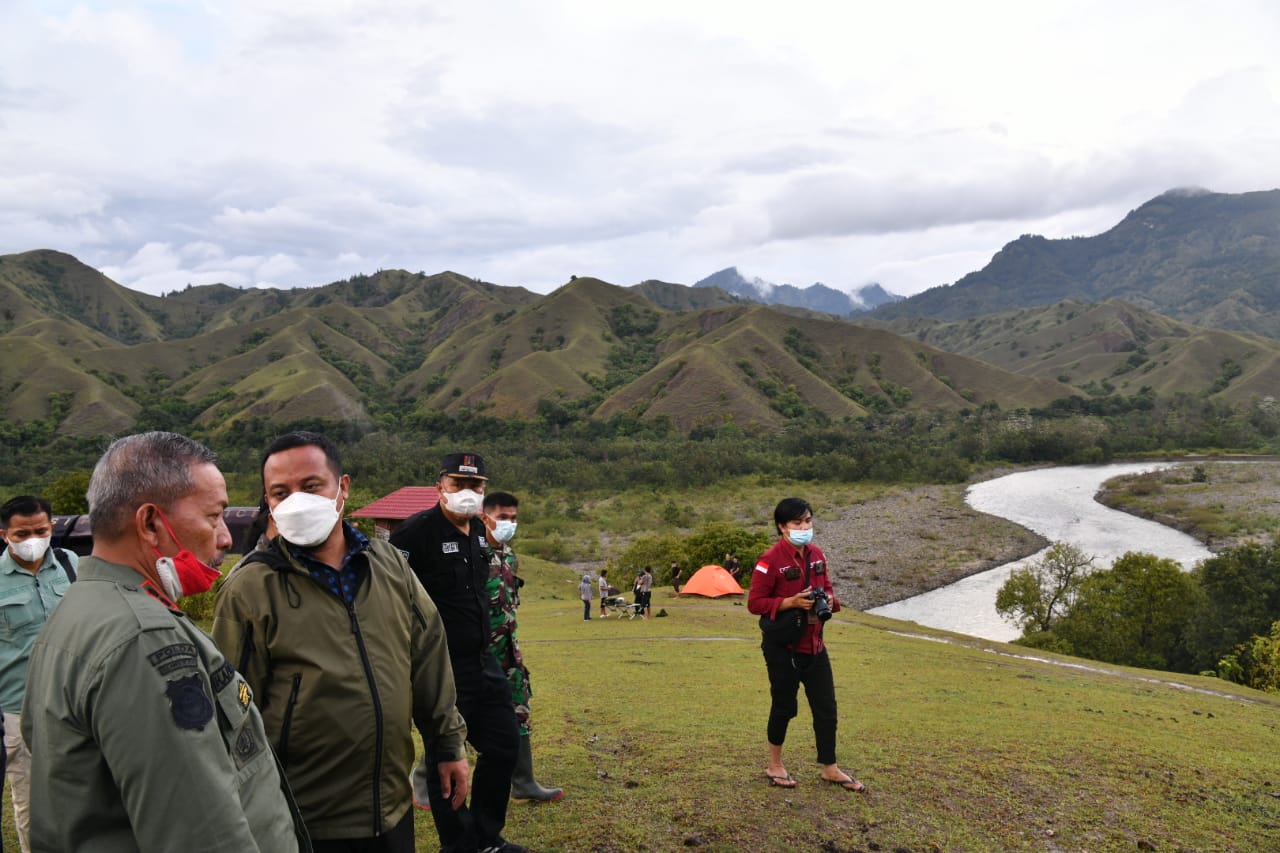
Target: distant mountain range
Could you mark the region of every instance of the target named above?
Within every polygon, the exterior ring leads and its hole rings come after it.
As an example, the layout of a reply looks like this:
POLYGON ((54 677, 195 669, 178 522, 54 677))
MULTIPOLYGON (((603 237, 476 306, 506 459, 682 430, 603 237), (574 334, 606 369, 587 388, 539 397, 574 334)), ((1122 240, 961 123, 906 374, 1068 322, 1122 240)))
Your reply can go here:
POLYGON ((68 255, 45 249, 0 257, 0 416, 15 441, 25 423, 84 437, 198 423, 215 430, 328 419, 360 424, 463 409, 499 416, 663 420, 685 430, 734 422, 745 429, 777 430, 795 418, 845 420, 874 412, 956 410, 991 404, 1004 410, 1040 406, 1069 395, 1186 393, 1227 404, 1254 404, 1280 389, 1280 341, 1252 333, 1280 329, 1280 193, 1229 195, 1175 193, 1152 199, 1103 236, 1062 241, 1026 236, 1006 246, 987 267, 950 286, 899 301, 873 284, 859 291, 858 304, 875 309, 844 320, 855 301, 823 285, 801 288, 752 283, 731 267, 690 286, 652 280, 629 288, 581 277, 545 296, 448 272, 431 275, 390 270, 311 288, 288 290, 202 286, 161 297, 130 291, 68 255), (804 307, 761 303, 761 299, 810 297, 804 307))
POLYGON ((903 297, 887 292, 877 283, 864 285, 850 293, 818 283, 802 288, 789 284, 778 285, 757 277, 745 278, 736 267, 729 267, 696 282, 694 288, 716 288, 749 301, 773 305, 786 305, 844 317, 855 316, 884 305, 900 301, 903 297))
POLYGON ((1118 225, 1098 236, 1053 240, 1028 234, 1006 245, 987 266, 947 286, 941 286, 876 309, 872 315, 882 320, 915 317, 956 320, 1068 300, 1090 304, 1114 298, 1194 324, 1280 337, 1280 190, 1225 195, 1198 190, 1173 190, 1151 200, 1128 214, 1118 225))

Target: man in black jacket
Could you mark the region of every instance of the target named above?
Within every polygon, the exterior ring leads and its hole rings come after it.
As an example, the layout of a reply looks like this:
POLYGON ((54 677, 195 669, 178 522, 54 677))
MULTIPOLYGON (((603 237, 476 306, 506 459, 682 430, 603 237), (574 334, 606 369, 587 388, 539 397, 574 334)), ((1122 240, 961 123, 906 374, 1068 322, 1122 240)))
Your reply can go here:
POLYGON ((470 804, 454 811, 446 805, 434 767, 438 760, 433 744, 428 742, 425 760, 413 774, 420 780, 425 776, 428 800, 444 852, 481 850, 517 853, 526 849, 501 838, 519 746, 519 729, 505 673, 490 649, 490 620, 487 584, 494 556, 480 517, 487 476, 483 459, 475 453, 449 453, 443 458, 437 485, 441 503, 408 519, 391 535, 391 543, 402 550, 444 620, 457 692, 457 706, 467 724, 468 738, 479 754, 472 781, 470 804))

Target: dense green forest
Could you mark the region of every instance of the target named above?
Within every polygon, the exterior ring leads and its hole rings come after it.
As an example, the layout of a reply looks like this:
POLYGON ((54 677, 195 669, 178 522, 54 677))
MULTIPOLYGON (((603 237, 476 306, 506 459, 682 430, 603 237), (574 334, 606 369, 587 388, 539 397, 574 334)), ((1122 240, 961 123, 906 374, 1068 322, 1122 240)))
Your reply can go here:
MULTIPOLYGON (((748 432, 731 424, 682 433, 663 420, 644 421, 622 414, 607 421, 585 420, 561 403, 548 402, 534 419, 503 419, 475 413, 382 413, 372 426, 311 421, 281 426, 264 419, 243 419, 216 433, 193 427, 180 399, 160 398, 145 410, 138 429, 166 429, 188 433, 215 448, 232 483, 232 502, 257 503, 253 487, 262 449, 278 434, 297 427, 325 431, 343 447, 348 470, 360 486, 376 495, 405 485, 433 483, 436 463, 442 453, 463 447, 485 454, 502 487, 532 494, 548 486, 569 486, 586 491, 641 487, 704 485, 743 475, 779 476, 801 480, 955 483, 965 481, 976 469, 1003 464, 1096 464, 1137 454, 1228 451, 1270 453, 1280 451, 1280 412, 1274 407, 1232 407, 1190 395, 1160 398, 1146 391, 1127 397, 1067 398, 1041 409, 1001 410, 991 405, 955 412, 881 414, 837 422, 817 416, 793 418, 782 432, 748 432)), ((110 438, 75 438, 58 434, 58 405, 51 416, 38 422, 0 425, 0 482, 8 491, 75 492, 51 488, 65 477, 83 477, 110 438)), ((58 512, 77 511, 75 506, 60 506, 58 512)))

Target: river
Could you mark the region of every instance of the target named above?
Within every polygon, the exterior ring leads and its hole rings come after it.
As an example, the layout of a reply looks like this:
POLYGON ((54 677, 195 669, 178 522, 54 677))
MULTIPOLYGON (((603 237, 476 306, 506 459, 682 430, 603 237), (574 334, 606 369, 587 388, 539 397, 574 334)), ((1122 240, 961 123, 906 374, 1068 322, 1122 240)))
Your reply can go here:
MULTIPOLYGON (((1044 536, 1052 542, 1068 542, 1095 558, 1095 568, 1108 568, 1116 558, 1129 551, 1140 551, 1175 560, 1188 569, 1212 554, 1196 539, 1166 526, 1111 509, 1093 500, 1103 481, 1119 476, 1173 467, 1176 463, 1124 463, 1095 466, 1072 466, 1022 472, 976 484, 966 491, 966 503, 975 510, 1009 519, 1044 536)), ((1018 638, 1021 631, 1001 618, 994 608, 997 591, 1014 570, 1044 557, 1044 550, 1028 557, 967 578, 945 587, 870 610, 874 614, 1002 642, 1018 638)))

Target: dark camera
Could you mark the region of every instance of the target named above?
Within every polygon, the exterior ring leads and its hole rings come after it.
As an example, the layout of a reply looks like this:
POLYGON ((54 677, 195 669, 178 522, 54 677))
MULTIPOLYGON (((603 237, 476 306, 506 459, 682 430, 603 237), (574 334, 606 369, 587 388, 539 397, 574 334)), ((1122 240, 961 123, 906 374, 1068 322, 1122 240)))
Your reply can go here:
POLYGON ((824 622, 829 620, 832 616, 832 612, 827 594, 821 589, 812 589, 807 597, 814 602, 811 611, 819 621, 824 622))

